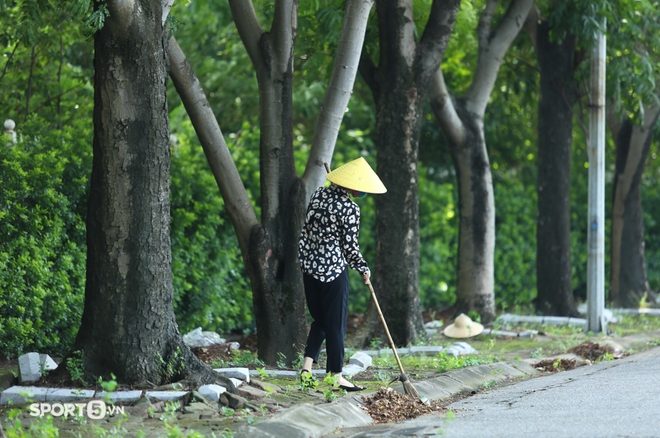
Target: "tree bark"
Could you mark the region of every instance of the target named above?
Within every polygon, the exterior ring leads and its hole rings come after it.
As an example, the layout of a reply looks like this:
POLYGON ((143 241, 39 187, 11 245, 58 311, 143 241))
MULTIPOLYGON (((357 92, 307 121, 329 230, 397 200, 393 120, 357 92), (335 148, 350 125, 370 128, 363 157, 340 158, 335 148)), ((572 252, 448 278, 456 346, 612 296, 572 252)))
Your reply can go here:
POLYGON ((495 319, 494 278, 495 222, 494 195, 488 153, 486 147, 483 122, 488 101, 505 55, 513 41, 520 31, 532 5, 532 0, 513 0, 499 24, 493 29, 492 20, 497 4, 497 0, 489 0, 480 18, 477 33, 479 44, 479 53, 474 78, 464 98, 453 100, 447 89, 441 68, 434 75, 431 90, 431 107, 448 143, 456 171, 459 190, 459 236, 457 274, 456 313, 477 312, 485 324, 495 319))
MULTIPOLYGON (((419 300, 419 228, 417 163, 418 157, 418 142, 424 103, 432 75, 438 68, 449 40, 460 1, 433 2, 430 17, 419 43, 415 43, 412 1, 402 0, 397 2, 377 1, 379 33, 380 61, 377 68, 368 56, 363 56, 360 67, 361 73, 372 91, 376 105, 377 135, 377 171, 389 192, 376 198, 377 219, 376 224, 376 256, 373 283, 394 342, 399 345, 405 345, 425 338, 419 300)), ((383 331, 372 304, 364 321, 353 339, 357 345, 365 345, 371 338, 382 336, 383 331)))
POLYGON ((169 131, 166 90, 168 68, 165 31, 162 22, 162 7, 159 1, 142 0, 133 2, 107 2, 111 15, 105 25, 95 36, 95 90, 93 162, 87 225, 87 277, 84 311, 80 328, 72 351, 82 351, 86 375, 108 377, 113 372, 121 382, 146 387, 186 378, 193 384, 218 381, 234 391, 232 383, 215 373, 192 354, 179 333, 174 314, 169 221, 169 131), (167 364, 176 369, 175 374, 167 371, 167 364))
POLYGON ((538 181, 537 254, 536 261, 538 294, 536 301, 536 308, 539 312, 549 315, 577 316, 572 288, 570 250, 570 182, 572 151, 573 108, 577 98, 574 81, 576 37, 572 35, 566 36, 563 41, 553 42, 550 36, 552 29, 547 21, 543 20, 536 27, 535 44, 540 70, 540 92, 538 126, 538 181))
POLYGON ((642 298, 646 295, 646 301, 655 302, 657 294, 650 289, 646 275, 643 212, 641 201, 641 179, 653 137, 653 129, 660 113, 658 105, 653 105, 646 110, 642 125, 636 125, 627 117, 613 129, 616 142, 616 169, 613 192, 611 243, 611 261, 610 300, 616 307, 638 307, 642 298))

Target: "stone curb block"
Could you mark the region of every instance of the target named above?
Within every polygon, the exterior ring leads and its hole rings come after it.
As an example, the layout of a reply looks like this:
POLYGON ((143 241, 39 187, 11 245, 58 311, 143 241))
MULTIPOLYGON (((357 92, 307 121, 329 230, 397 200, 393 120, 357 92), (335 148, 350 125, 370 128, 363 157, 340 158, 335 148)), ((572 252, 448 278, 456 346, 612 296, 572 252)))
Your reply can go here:
POLYGON ((82 399, 88 399, 93 397, 95 392, 94 390, 70 389, 60 389, 48 388, 48 391, 46 395, 46 401, 50 401, 73 402, 82 399))
POLYGON ((244 426, 238 429, 235 438, 271 437, 276 436, 295 438, 296 437, 320 437, 331 433, 343 424, 341 417, 332 413, 322 411, 309 404, 303 404, 287 410, 278 414, 276 418, 258 423, 254 425, 244 426))
POLYGON ((222 368, 214 369, 214 371, 228 378, 233 378, 242 380, 248 383, 250 382, 250 370, 246 367, 240 367, 238 368, 222 368))
MULTIPOLYGON (((121 391, 111 392, 108 396, 110 401, 114 403, 132 403, 140 399, 142 395, 142 390, 130 390, 128 391, 121 391)), ((106 399, 106 392, 100 391, 95 393, 94 398, 99 398, 106 399)))
POLYGON ((41 372, 39 360, 39 354, 35 352, 32 352, 21 355, 18 360, 19 366, 19 379, 20 383, 29 383, 36 382, 41 379, 41 372))
POLYGON ((320 405, 316 405, 316 409, 337 416, 341 418, 341 424, 339 427, 347 428, 352 427, 359 427, 374 424, 373 420, 364 410, 360 408, 361 403, 354 399, 356 398, 351 398, 346 401, 343 400, 339 403, 332 403, 320 405))
POLYGON ((46 396, 49 388, 47 388, 24 386, 14 386, 2 392, 0 396, 0 405, 4 405, 9 404, 9 401, 15 404, 23 404, 29 401, 42 402, 46 401, 46 396))
POLYGON ((371 366, 373 362, 372 357, 367 354, 363 352, 358 352, 351 356, 349 360, 349 364, 353 364, 365 369, 371 366))
POLYGON ((146 397, 152 399, 152 398, 157 400, 166 402, 177 401, 181 400, 189 393, 186 391, 146 391, 146 397))
POLYGON ((218 403, 221 395, 226 392, 226 388, 222 386, 213 384, 205 385, 199 387, 198 392, 204 396, 218 403))

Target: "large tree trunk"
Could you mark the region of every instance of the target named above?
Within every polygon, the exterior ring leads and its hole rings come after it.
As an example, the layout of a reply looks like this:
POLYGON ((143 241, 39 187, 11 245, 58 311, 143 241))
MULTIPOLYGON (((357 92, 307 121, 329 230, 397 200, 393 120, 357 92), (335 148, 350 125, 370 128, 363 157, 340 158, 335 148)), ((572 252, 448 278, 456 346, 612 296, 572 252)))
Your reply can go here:
POLYGON ((494 278, 495 216, 494 195, 489 161, 484 132, 484 120, 486 108, 502 62, 508 49, 522 27, 532 5, 532 0, 512 0, 500 22, 495 28, 491 24, 498 4, 497 0, 489 0, 481 14, 477 31, 479 43, 479 54, 473 80, 463 99, 452 99, 447 88, 441 68, 434 75, 431 90, 431 106, 449 146, 456 171, 459 191, 459 233, 456 304, 456 313, 478 312, 483 323, 491 323, 495 317, 494 278))
MULTIPOLYGON (((419 244, 418 179, 417 168, 418 144, 424 102, 432 75, 438 68, 448 42, 459 5, 458 1, 445 2, 433 1, 429 20, 419 43, 415 43, 412 1, 402 0, 397 2, 377 1, 380 47, 378 68, 366 54, 361 61, 360 70, 372 91, 377 109, 377 171, 389 192, 376 198, 377 220, 376 237, 377 243, 373 284, 394 342, 399 345, 405 345, 425 338, 419 299, 419 244)), ((356 345, 365 345, 369 339, 383 335, 383 331, 372 304, 355 338, 356 345)))
POLYGON ((233 389, 233 385, 215 374, 192 354, 179 333, 174 315, 169 220, 169 130, 166 93, 168 62, 160 1, 141 0, 127 9, 118 8, 114 2, 107 2, 111 14, 102 30, 95 35, 95 91, 93 161, 87 228, 88 243, 87 274, 84 313, 73 351, 82 351, 87 375, 106 377, 113 373, 124 383, 147 386, 188 377, 193 383, 219 381, 233 389), (178 371, 173 374, 164 369, 167 362, 178 371))
POLYGON ((574 79, 574 57, 576 38, 571 35, 566 36, 563 41, 555 42, 550 40, 551 29, 547 21, 541 21, 536 28, 536 50, 540 68, 540 92, 538 126, 538 206, 537 229, 537 256, 536 261, 538 294, 535 306, 540 313, 551 315, 576 315, 576 310, 572 290, 570 248, 570 180, 572 151, 573 109, 576 99, 574 79))
POLYGON ((644 232, 643 213, 641 201, 641 179, 653 136, 653 128, 658 118, 658 106, 654 105, 647 109, 642 126, 634 125, 627 116, 615 133, 616 145, 616 169, 613 192, 611 243, 611 265, 610 300, 616 307, 638 307, 642 298, 646 295, 647 301, 655 302, 657 296, 650 288, 647 280, 644 249, 644 232))
POLYGON ((459 239, 458 250, 456 311, 461 312, 475 311, 480 314, 482 322, 492 322, 495 317, 494 286, 495 205, 491 171, 480 117, 466 110, 464 100, 456 102, 456 110, 465 128, 465 136, 462 142, 457 142, 452 136, 447 136, 449 146, 457 175, 459 198, 459 239))

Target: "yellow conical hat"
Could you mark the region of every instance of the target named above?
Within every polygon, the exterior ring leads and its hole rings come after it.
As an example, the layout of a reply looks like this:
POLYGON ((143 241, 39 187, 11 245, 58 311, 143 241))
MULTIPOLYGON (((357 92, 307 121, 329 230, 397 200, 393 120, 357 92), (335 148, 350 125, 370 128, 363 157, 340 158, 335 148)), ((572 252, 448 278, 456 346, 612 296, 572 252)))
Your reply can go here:
POLYGON ((327 174, 327 179, 333 183, 346 188, 366 193, 381 194, 387 192, 386 188, 378 176, 363 157, 361 157, 341 166, 327 174))

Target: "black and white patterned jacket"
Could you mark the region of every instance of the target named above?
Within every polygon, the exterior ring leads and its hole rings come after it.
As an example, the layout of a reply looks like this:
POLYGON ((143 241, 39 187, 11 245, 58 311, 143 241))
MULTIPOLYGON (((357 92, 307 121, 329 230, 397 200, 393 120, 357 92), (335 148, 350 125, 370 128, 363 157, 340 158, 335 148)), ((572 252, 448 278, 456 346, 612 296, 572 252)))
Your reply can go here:
POLYGON ((322 282, 330 282, 338 277, 345 268, 346 264, 363 275, 369 271, 368 265, 361 254, 358 240, 360 221, 360 210, 358 205, 349 198, 349 194, 342 188, 334 185, 318 188, 312 196, 307 211, 306 218, 299 243, 299 249, 301 265, 303 272, 312 276, 322 282))

